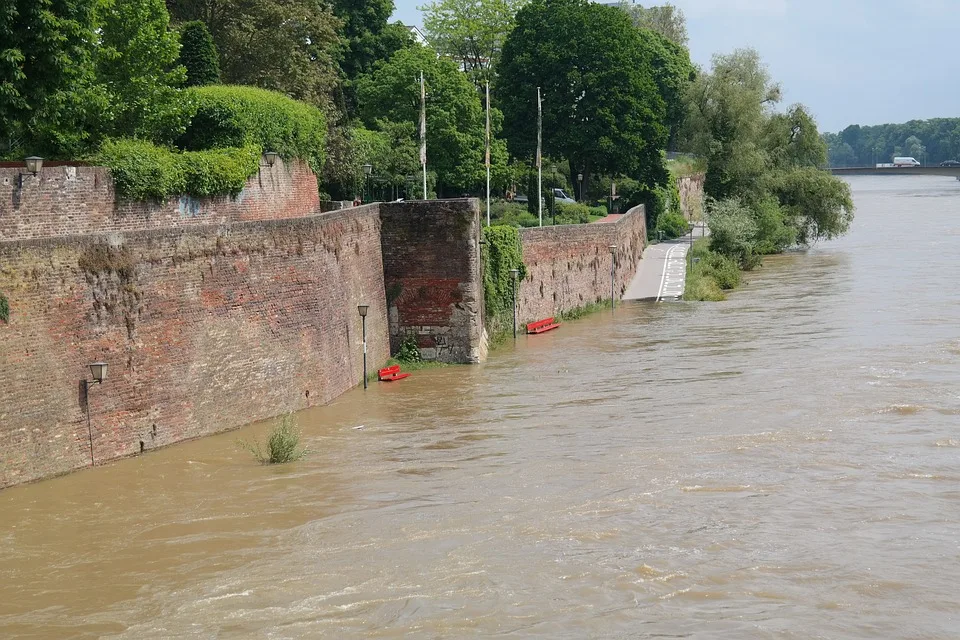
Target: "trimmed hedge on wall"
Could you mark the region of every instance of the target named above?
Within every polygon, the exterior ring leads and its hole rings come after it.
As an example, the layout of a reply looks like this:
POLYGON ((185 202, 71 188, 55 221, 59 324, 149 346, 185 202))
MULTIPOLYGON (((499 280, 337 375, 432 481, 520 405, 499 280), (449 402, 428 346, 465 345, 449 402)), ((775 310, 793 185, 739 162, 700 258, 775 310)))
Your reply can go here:
POLYGON ((218 195, 236 195, 244 188, 247 179, 258 171, 261 152, 259 147, 250 144, 240 148, 221 148, 204 151, 175 152, 142 140, 120 139, 106 142, 101 149, 97 161, 110 168, 118 195, 132 200, 163 199, 174 195, 187 194, 199 197, 218 195))
POLYGON ((314 106, 294 100, 280 93, 247 86, 213 85, 189 89, 191 99, 195 104, 195 112, 186 131, 178 142, 178 146, 191 151, 220 148, 236 148, 254 145, 265 151, 275 151, 285 158, 299 157, 308 162, 314 172, 319 174, 325 162, 327 125, 323 113, 314 106))

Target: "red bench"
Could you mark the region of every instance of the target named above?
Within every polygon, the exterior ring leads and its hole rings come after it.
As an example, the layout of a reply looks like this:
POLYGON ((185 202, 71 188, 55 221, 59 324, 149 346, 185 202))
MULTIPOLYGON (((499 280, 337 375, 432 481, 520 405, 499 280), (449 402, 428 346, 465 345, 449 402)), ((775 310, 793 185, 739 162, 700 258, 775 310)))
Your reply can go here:
POLYGON ((560 327, 560 322, 554 322, 554 318, 553 317, 545 319, 539 321, 527 324, 527 333, 538 334, 560 327))
POLYGON ((410 376, 410 373, 404 373, 400 372, 400 365, 394 365, 389 367, 383 368, 378 371, 378 379, 381 381, 393 381, 402 379, 410 376))

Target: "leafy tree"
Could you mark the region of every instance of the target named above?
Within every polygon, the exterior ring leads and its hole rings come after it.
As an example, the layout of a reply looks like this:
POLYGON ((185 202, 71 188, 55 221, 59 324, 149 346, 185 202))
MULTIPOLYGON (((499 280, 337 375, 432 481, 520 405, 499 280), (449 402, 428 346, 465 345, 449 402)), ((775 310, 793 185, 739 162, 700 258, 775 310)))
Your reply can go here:
POLYGON ((343 51, 340 65, 345 77, 351 80, 371 71, 376 62, 390 58, 394 52, 409 45, 412 39, 405 27, 399 23, 387 24, 395 8, 393 0, 332 0, 333 13, 342 21, 343 51))
POLYGON ((786 211, 797 233, 797 243, 808 244, 821 239, 829 239, 842 235, 848 230, 853 218, 854 207, 848 184, 827 172, 811 167, 803 167, 775 173, 770 180, 770 188, 786 211))
POLYGON ((779 167, 797 167, 801 166, 822 167, 827 164, 827 146, 819 133, 815 122, 802 104, 792 105, 785 113, 773 114, 766 124, 765 143, 772 163, 779 167))
POLYGON ((491 79, 493 70, 499 58, 504 43, 514 25, 514 14, 530 0, 437 0, 420 7, 424 15, 424 27, 428 41, 442 55, 447 55, 460 64, 478 86, 491 79))
POLYGON ((284 93, 294 98, 329 108, 332 91, 336 85, 339 71, 335 58, 339 53, 340 41, 337 31, 341 24, 324 0, 287 0, 280 2, 273 0, 166 0, 171 16, 178 22, 200 20, 207 24, 220 55, 221 77, 225 83, 251 85, 284 93))
POLYGON ((427 94, 427 150, 429 167, 436 172, 439 193, 457 194, 474 189, 483 181, 484 115, 480 99, 473 85, 451 60, 439 57, 430 47, 410 47, 396 52, 391 59, 380 66, 371 74, 360 78, 357 87, 363 122, 370 128, 377 128, 380 119, 396 123, 418 123, 420 116, 420 86, 418 80, 420 72, 424 72, 427 94))
POLYGON ((621 0, 620 7, 628 13, 636 26, 656 32, 663 36, 680 47, 686 47, 688 42, 688 36, 685 17, 682 10, 669 3, 659 6, 644 7, 627 0, 621 0))
POLYGON ((694 67, 690 60, 689 52, 686 48, 671 41, 655 31, 642 28, 641 35, 647 43, 652 54, 653 75, 666 109, 665 123, 669 129, 668 148, 672 148, 686 116, 686 95, 689 84, 696 76, 694 67))
POLYGON ((543 153, 566 158, 572 175, 582 170, 587 184, 594 172, 636 176, 651 186, 665 183, 667 176, 661 152, 667 142, 666 109, 652 73, 654 55, 649 39, 645 39, 622 11, 582 0, 535 0, 517 13, 515 28, 507 38, 498 69, 498 91, 506 121, 505 131, 511 153, 518 157, 532 158, 536 149, 537 87, 541 87, 543 100, 543 153))
POLYGON ((176 87, 183 83, 186 76, 184 67, 177 65, 180 44, 176 34, 168 29, 169 17, 163 0, 103 0, 96 14, 101 38, 97 51, 97 78, 104 86, 109 97, 110 109, 103 118, 107 134, 135 136, 165 142, 170 141, 184 129, 186 123, 176 87))
POLYGON ((0 7, 0 156, 27 153, 54 157, 73 154, 82 149, 86 139, 84 123, 92 121, 105 106, 103 95, 97 88, 94 77, 93 46, 95 39, 94 9, 97 0, 6 0, 0 7))
POLYGON ((181 49, 179 62, 186 70, 186 86, 200 86, 218 83, 220 78, 219 57, 212 37, 205 24, 198 20, 185 23, 182 27, 180 39, 181 43, 181 49))

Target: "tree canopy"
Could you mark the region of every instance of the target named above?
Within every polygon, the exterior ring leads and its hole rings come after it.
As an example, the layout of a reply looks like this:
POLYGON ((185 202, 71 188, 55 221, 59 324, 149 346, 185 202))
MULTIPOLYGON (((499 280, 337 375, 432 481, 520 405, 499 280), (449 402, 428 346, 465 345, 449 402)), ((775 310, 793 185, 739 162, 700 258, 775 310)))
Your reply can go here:
POLYGON ((928 120, 913 120, 905 123, 868 126, 851 125, 838 133, 825 133, 823 137, 828 146, 830 165, 838 167, 851 166, 872 166, 878 163, 890 163, 895 156, 912 156, 926 164, 936 164, 945 160, 960 160, 960 118, 936 118, 928 120))
POLYGON ((682 10, 669 3, 658 6, 644 7, 628 0, 620 0, 620 7, 627 12, 636 26, 654 31, 658 33, 677 45, 686 48, 688 41, 688 36, 685 17, 682 10))
POLYGON ((505 132, 511 154, 530 159, 536 150, 537 90, 540 86, 543 100, 543 153, 566 158, 572 174, 582 170, 588 183, 592 172, 630 175, 641 179, 650 187, 667 181, 661 151, 667 143, 666 106, 654 78, 655 40, 649 33, 636 29, 622 10, 578 0, 535 0, 517 13, 516 26, 505 42, 498 70, 498 92, 505 118, 505 132))
POLYGON ((181 29, 181 39, 180 64, 186 69, 186 86, 201 86, 218 83, 220 79, 219 56, 211 35, 205 24, 201 21, 192 21, 184 24, 181 29))

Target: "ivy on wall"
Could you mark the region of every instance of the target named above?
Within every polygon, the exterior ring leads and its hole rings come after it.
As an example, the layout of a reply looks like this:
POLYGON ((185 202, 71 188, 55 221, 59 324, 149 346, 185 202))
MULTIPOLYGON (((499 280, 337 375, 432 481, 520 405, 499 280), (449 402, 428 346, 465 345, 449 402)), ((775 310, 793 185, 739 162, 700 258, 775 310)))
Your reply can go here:
POLYGON ((7 323, 9 320, 10 309, 8 300, 4 294, 0 293, 0 321, 7 323))
POLYGON ((519 269, 518 282, 526 277, 526 268, 522 261, 522 247, 519 231, 515 226, 487 226, 483 231, 485 246, 483 253, 483 277, 487 327, 493 342, 502 337, 506 330, 512 327, 513 315, 513 278, 510 270, 519 269))

